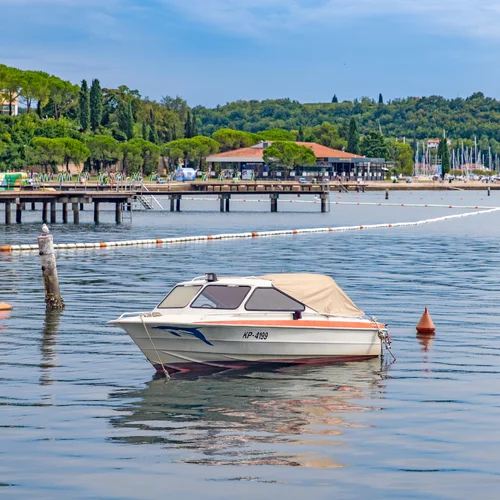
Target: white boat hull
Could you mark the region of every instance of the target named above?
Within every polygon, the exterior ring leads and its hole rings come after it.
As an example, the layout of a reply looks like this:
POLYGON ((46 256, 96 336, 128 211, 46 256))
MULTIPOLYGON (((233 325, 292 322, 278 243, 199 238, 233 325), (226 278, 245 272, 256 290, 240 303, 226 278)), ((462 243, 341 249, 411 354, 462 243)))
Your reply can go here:
POLYGON ((379 356, 381 351, 381 343, 376 326, 367 322, 339 322, 336 327, 334 322, 321 322, 323 326, 307 326, 319 322, 279 321, 285 325, 267 324, 184 324, 155 321, 156 318, 147 318, 146 329, 140 318, 135 317, 113 322, 119 324, 129 335, 156 369, 161 371, 163 366, 172 370, 188 370, 204 368, 240 368, 259 363, 272 363, 285 364, 304 363, 308 364, 370 359, 379 356))

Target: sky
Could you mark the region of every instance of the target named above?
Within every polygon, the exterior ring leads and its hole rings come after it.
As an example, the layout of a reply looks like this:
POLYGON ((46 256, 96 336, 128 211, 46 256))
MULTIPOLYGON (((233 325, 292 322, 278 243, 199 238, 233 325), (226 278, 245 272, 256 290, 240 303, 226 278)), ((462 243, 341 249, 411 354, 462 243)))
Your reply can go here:
POLYGON ((0 0, 0 63, 24 69, 43 70, 76 83, 98 77, 102 86, 110 88, 125 85, 153 99, 168 95, 181 95, 191 106, 200 105, 212 107, 236 100, 290 97, 301 102, 329 102, 335 93, 341 101, 366 96, 377 99, 380 92, 385 100, 409 96, 441 95, 450 98, 465 97, 477 91, 500 99, 500 0, 0 0))

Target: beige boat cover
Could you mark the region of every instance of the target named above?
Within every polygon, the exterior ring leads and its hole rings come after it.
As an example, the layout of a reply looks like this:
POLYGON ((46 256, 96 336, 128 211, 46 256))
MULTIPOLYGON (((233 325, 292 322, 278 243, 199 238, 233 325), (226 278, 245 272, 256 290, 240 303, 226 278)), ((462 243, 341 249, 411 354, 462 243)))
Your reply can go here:
POLYGON ((302 273, 300 274, 280 274, 261 276, 260 278, 272 281, 274 287, 280 290, 303 303, 310 308, 320 313, 329 314, 338 316, 357 317, 363 316, 364 312, 359 309, 331 277, 323 275, 302 273))

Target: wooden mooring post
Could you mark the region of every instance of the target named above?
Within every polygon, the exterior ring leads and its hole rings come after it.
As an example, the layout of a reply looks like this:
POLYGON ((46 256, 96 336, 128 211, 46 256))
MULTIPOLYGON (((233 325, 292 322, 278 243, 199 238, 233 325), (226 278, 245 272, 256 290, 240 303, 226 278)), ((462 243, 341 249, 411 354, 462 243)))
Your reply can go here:
POLYGON ((49 231, 48 227, 44 224, 42 227, 43 234, 38 237, 38 244, 43 276, 45 293, 45 300, 48 310, 58 310, 63 309, 65 305, 60 293, 55 253, 53 243, 53 238, 49 231))

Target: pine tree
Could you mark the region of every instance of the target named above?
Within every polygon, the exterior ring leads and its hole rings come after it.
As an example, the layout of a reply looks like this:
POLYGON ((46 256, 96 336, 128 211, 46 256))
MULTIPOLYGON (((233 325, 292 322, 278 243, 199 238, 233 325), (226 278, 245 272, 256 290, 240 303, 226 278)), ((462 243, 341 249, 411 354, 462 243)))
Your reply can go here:
POLYGON ((150 126, 149 135, 148 140, 153 143, 156 144, 158 144, 159 140, 155 122, 152 122, 150 126))
POLYGON ((352 117, 349 124, 348 141, 347 151, 353 154, 360 155, 360 136, 357 125, 356 120, 352 117))
POLYGON ((382 94, 380 92, 378 102, 379 104, 383 104, 384 102, 382 94))
POLYGON ((297 141, 300 142, 304 142, 304 131, 302 126, 300 126, 299 129, 297 136, 297 141))
POLYGON ((90 93, 90 124, 91 128, 94 132, 98 129, 101 124, 102 120, 103 108, 103 103, 102 90, 98 79, 94 79, 91 86, 90 93))
POLYGON ((89 128, 90 122, 90 112, 89 95, 89 91, 88 86, 86 80, 83 80, 81 85, 79 99, 79 117, 81 128, 83 132, 87 132, 89 128))
POLYGON ((338 103, 338 99, 336 95, 334 95, 332 99, 332 103, 338 103))
POLYGON ((193 137, 192 130, 192 122, 191 113, 188 109, 185 125, 185 130, 184 137, 187 138, 191 138, 193 137))

